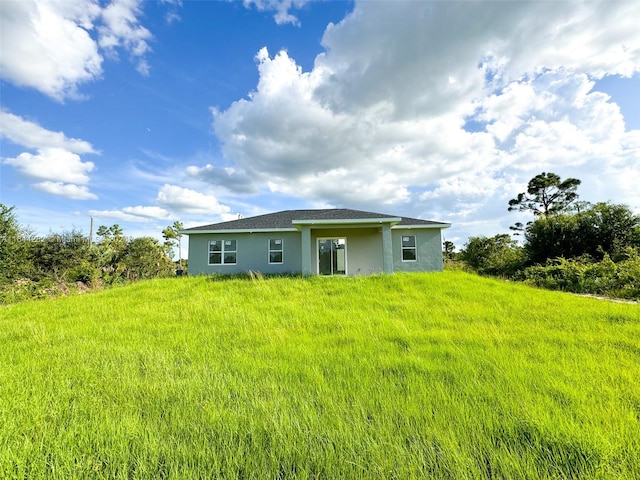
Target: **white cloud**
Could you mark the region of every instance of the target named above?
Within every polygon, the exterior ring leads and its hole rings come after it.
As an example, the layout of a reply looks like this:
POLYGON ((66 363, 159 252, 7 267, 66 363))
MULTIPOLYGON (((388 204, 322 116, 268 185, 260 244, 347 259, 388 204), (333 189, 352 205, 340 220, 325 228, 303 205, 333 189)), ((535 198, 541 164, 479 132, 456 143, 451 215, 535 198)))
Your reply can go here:
POLYGON ((295 8, 300 9, 310 0, 244 0, 243 3, 246 8, 253 6, 255 6, 258 11, 277 11, 274 15, 274 20, 278 25, 289 24, 300 26, 300 21, 296 16, 290 13, 291 9, 295 8))
POLYGON ((89 210, 89 215, 102 219, 112 219, 126 222, 139 223, 144 223, 152 221, 149 217, 126 213, 120 210, 89 210))
POLYGON ((47 130, 36 123, 29 121, 5 111, 0 111, 0 136, 5 138, 18 145, 37 152, 23 152, 12 158, 2 158, 0 162, 15 168, 26 177, 45 181, 33 185, 36 189, 43 192, 76 200, 96 199, 95 195, 89 191, 87 185, 90 180, 89 173, 95 169, 94 163, 82 160, 80 154, 98 153, 89 142, 78 139, 69 138, 62 132, 55 132, 47 130))
POLYGON ((150 51, 149 42, 153 35, 138 21, 141 11, 139 0, 115 0, 104 6, 94 0, 80 0, 57 2, 42 0, 3 1, 0 19, 0 43, 2 47, 0 58, 0 70, 2 77, 16 85, 33 88, 60 102, 67 98, 81 98, 78 89, 83 84, 101 78, 103 58, 100 50, 117 59, 118 48, 126 50, 135 62, 137 70, 145 76, 149 73, 149 66, 145 56, 150 51))
POLYGON ((256 175, 251 175, 233 168, 227 168, 217 167, 207 163, 204 167, 190 166, 186 167, 186 172, 189 176, 200 179, 206 182, 222 186, 234 192, 241 193, 256 193, 259 180, 256 175))
POLYGON ((319 91, 324 101, 339 109, 355 110, 386 100, 392 103, 396 112, 404 117, 429 115, 454 111, 482 93, 487 73, 498 86, 520 79, 523 75, 562 69, 572 73, 588 73, 597 77, 607 74, 629 75, 639 70, 640 40, 637 27, 639 7, 631 2, 588 2, 556 2, 552 8, 544 2, 369 2, 357 2, 353 13, 337 25, 330 25, 322 39, 327 53, 316 58, 316 69, 323 69, 324 82, 319 91))
POLYGON ((191 214, 222 214, 230 212, 230 208, 219 203, 215 196, 204 194, 194 190, 181 187, 175 185, 165 184, 160 189, 156 198, 156 203, 176 212, 191 214))
MULTIPOLYGON (((408 200, 408 186, 415 182, 427 183, 465 168, 464 163, 455 164, 448 160, 461 160, 480 166, 486 164, 494 144, 488 134, 471 134, 460 129, 464 121, 452 115, 412 120, 395 119, 391 107, 382 102, 355 115, 334 112, 319 102, 313 93, 321 78, 314 73, 303 73, 283 51, 271 59, 264 48, 258 54, 260 81, 256 92, 252 92, 250 101, 242 100, 235 103, 225 112, 214 111, 214 128, 219 137, 224 140, 224 153, 229 158, 233 158, 240 172, 250 172, 254 182, 266 182, 270 190, 315 199, 329 199, 336 204, 351 205, 375 202, 387 204, 401 203, 408 200)), ((240 187, 223 175, 223 170, 209 165, 200 169, 192 166, 188 172, 202 179, 240 191, 240 187)))
POLYGON ((135 206, 133 207, 126 207, 122 209, 123 213, 142 217, 156 219, 173 219, 174 217, 166 210, 162 208, 153 206, 135 206))
POLYGON ((95 194, 91 193, 87 187, 83 185, 66 184, 62 182, 45 181, 34 184, 34 188, 45 193, 53 195, 60 196, 75 200, 93 200, 98 198, 95 194))
POLYGON ((391 173, 385 173, 385 175, 367 175, 357 176, 351 171, 345 168, 338 168, 325 172, 321 175, 302 175, 294 182, 290 182, 283 178, 268 183, 270 190, 292 196, 300 196, 314 200, 320 200, 326 198, 339 199, 340 203, 354 207, 359 207, 373 204, 384 205, 391 205, 404 203, 409 200, 409 193, 406 187, 399 182, 397 176, 391 173))
POLYGON ((144 75, 149 75, 149 65, 143 56, 151 50, 148 43, 152 36, 150 31, 140 24, 137 17, 141 14, 140 0, 113 0, 111 4, 105 7, 102 12, 102 18, 104 25, 97 27, 100 34, 99 43, 100 47, 106 50, 108 54, 117 56, 116 47, 124 47, 137 61, 137 70, 144 75))
MULTIPOLYGON (((214 196, 203 194, 197 191, 169 184, 165 184, 159 189, 156 201, 159 206, 128 206, 120 209, 98 210, 89 210, 89 214, 97 218, 117 220, 121 222, 134 223, 152 223, 163 220, 172 221, 185 216, 188 224, 188 215, 199 215, 216 216, 224 221, 237 218, 237 214, 230 214, 230 208, 219 203, 214 196)), ((196 224, 202 224, 199 220, 196 224)))
POLYGON ((154 206, 132 206, 128 207, 125 207, 120 210, 89 210, 90 215, 101 218, 109 218, 127 222, 140 223, 146 223, 155 220, 174 220, 176 217, 166 210, 162 208, 154 206))
POLYGON ((36 123, 24 119, 7 111, 0 110, 0 135, 8 139, 14 143, 31 149, 52 148, 57 148, 64 149, 70 152, 81 154, 93 153, 97 153, 91 144, 83 140, 66 137, 63 132, 55 132, 45 129, 36 123))
POLYGON ((80 84, 94 80, 102 74, 102 58, 88 31, 99 12, 99 6, 94 1, 76 2, 35 2, 23 0, 3 2, 0 18, 0 42, 3 46, 0 58, 0 70, 4 78, 19 86, 32 87, 59 101, 67 97, 73 98, 78 97, 77 89, 80 84))
MULTIPOLYGON (((559 2, 551 8, 544 2, 360 2, 340 24, 328 26, 322 41, 326 51, 316 58, 313 70, 305 72, 284 50, 271 57, 265 47, 256 54, 259 76, 256 90, 224 110, 212 109, 214 130, 221 142, 226 165, 189 166, 189 175, 237 192, 268 190, 331 205, 377 208, 389 204, 399 205, 407 215, 438 216, 460 211, 467 220, 480 218, 500 229, 516 221, 506 213, 507 201, 519 192, 510 190, 545 169, 566 176, 589 178, 593 170, 617 192, 617 201, 632 201, 638 198, 625 184, 625 178, 640 162, 636 133, 627 131, 621 111, 605 94, 594 91, 594 80, 607 75, 629 76, 640 70, 640 5, 636 2, 559 2)), ((605 190, 598 191, 584 180, 580 192, 585 200, 598 201, 605 190)))
POLYGON ((91 162, 83 162, 79 155, 59 148, 45 148, 39 149, 36 155, 26 152, 20 154, 14 158, 7 158, 3 160, 3 163, 13 166, 25 175, 31 178, 42 179, 79 184, 87 184, 89 181, 88 173, 94 169, 94 164, 91 162))
POLYGON ((178 14, 177 9, 178 7, 182 7, 183 3, 182 0, 160 0, 160 4, 161 3, 169 6, 167 13, 166 12, 165 17, 166 22, 170 25, 175 22, 181 21, 181 16, 178 14))

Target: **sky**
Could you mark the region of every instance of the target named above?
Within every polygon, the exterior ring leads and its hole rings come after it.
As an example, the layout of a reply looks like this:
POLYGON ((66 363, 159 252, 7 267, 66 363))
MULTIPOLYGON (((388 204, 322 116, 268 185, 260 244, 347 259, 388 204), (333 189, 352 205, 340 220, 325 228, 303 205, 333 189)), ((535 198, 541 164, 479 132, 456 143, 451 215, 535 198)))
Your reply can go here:
POLYGON ((461 248, 470 236, 508 233, 510 224, 531 219, 525 213, 507 212, 508 201, 524 191, 530 178, 544 171, 581 179, 580 199, 588 202, 613 201, 640 211, 640 1, 324 1, 288 0, 204 1, 72 0, 58 1, 0 0, 0 202, 15 209, 19 222, 41 235, 77 229, 88 235, 92 217, 95 226, 119 224, 126 235, 161 237, 161 230, 177 221, 189 227, 290 209, 348 208, 452 223, 443 236, 461 248))

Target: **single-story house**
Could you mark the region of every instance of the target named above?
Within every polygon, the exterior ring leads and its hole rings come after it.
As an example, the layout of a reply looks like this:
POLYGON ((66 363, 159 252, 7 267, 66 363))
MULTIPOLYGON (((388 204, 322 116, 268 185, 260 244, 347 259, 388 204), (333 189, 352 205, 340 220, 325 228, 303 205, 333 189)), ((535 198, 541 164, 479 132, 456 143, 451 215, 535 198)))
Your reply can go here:
POLYGON ((305 275, 353 275, 407 271, 441 271, 443 267, 441 230, 451 226, 447 223, 347 209, 319 209, 315 210, 290 210, 185 229, 181 233, 189 236, 189 271, 190 275, 240 273, 252 270, 267 274, 296 272, 305 275))

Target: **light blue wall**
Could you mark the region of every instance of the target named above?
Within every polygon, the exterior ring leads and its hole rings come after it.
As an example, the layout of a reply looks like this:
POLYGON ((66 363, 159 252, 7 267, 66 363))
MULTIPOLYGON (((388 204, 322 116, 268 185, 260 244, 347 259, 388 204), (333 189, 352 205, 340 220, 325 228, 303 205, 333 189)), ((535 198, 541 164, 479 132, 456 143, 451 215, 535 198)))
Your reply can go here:
POLYGON ((189 275, 227 274, 244 273, 251 270, 267 274, 297 272, 301 272, 301 235, 297 232, 274 232, 270 233, 240 233, 218 234, 195 234, 189 235, 189 275), (237 263, 233 265, 208 265, 208 243, 212 240, 237 240, 237 263), (283 264, 268 264, 268 253, 269 239, 283 239, 283 264))
MULTIPOLYGON (((231 233, 227 234, 189 234, 189 275, 228 274, 245 273, 250 270, 257 271, 267 274, 302 272, 302 236, 301 232, 244 233, 231 233), (208 243, 212 240, 237 240, 237 263, 233 265, 208 265, 208 243), (283 264, 268 264, 268 245, 270 239, 283 239, 283 264)), ((347 269, 349 275, 376 273, 383 271, 383 260, 382 237, 379 229, 312 229, 310 237, 311 245, 304 247, 310 249, 311 274, 317 274, 317 238, 347 238, 347 269)), ((441 229, 391 229, 392 245, 393 271, 443 271, 441 229), (402 262, 401 241, 403 235, 416 235, 417 262, 402 262)))
POLYGON ((393 257, 394 272, 427 271, 443 271, 443 264, 441 233, 441 229, 392 229, 393 257), (402 244, 401 240, 403 235, 415 235, 417 248, 417 261, 413 262, 402 262, 402 244))
POLYGON ((383 272, 383 264, 382 237, 379 228, 336 228, 326 229, 318 228, 311 231, 311 274, 318 274, 318 239, 323 238, 346 238, 346 256, 347 276, 377 273, 383 272))

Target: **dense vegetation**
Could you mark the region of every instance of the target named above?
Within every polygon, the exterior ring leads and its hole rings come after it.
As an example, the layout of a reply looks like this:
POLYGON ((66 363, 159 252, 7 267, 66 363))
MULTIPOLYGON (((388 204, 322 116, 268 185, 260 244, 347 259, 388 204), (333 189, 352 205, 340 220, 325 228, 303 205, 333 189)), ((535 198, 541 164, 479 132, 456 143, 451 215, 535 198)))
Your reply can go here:
POLYGON ((79 231, 52 233, 43 237, 36 236, 18 223, 12 208, 0 204, 0 304, 35 298, 41 298, 76 289, 94 288, 133 280, 153 278, 174 275, 175 266, 169 257, 170 244, 163 245, 151 237, 126 238, 118 225, 98 227, 97 241, 93 242, 79 231))
POLYGON ((520 280, 541 287, 581 293, 591 293, 625 298, 640 299, 640 215, 635 214, 628 206, 619 204, 578 202, 576 190, 581 181, 574 179, 560 180, 558 175, 543 173, 530 180, 527 193, 521 193, 509 202, 509 210, 531 211, 536 219, 524 225, 519 223, 510 228, 524 239, 522 244, 507 234, 500 234, 490 238, 483 236, 470 238, 459 253, 454 253, 451 245, 444 245, 445 256, 450 260, 461 260, 478 273, 520 280))
MULTIPOLYGON (((640 300, 640 217, 627 206, 608 202, 591 204, 579 200, 577 189, 582 182, 574 178, 562 179, 556 174, 543 172, 530 180, 526 190, 509 201, 508 211, 530 212, 535 218, 525 225, 518 223, 511 227, 511 234, 470 237, 459 253, 452 242, 444 242, 443 253, 449 267, 462 261, 463 267, 478 273, 521 281, 544 288, 640 300)), ((12 209, 0 204, 0 304, 105 286, 136 280, 170 276, 179 268, 183 273, 187 266, 181 259, 181 223, 177 221, 163 230, 164 245, 151 237, 126 238, 118 225, 98 227, 96 243, 76 230, 39 238, 19 225, 12 209), (170 259, 174 247, 178 248, 179 258, 175 265, 170 259)))
POLYGON ((0 308, 0 478, 256 478, 409 478, 640 479, 640 307, 546 291, 458 272, 435 274, 403 274, 345 278, 290 278, 259 280, 192 278, 150 280, 85 296, 70 296, 44 302, 28 302, 0 308))

